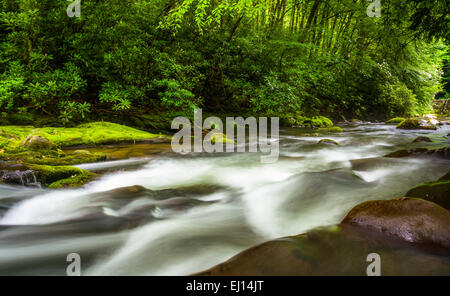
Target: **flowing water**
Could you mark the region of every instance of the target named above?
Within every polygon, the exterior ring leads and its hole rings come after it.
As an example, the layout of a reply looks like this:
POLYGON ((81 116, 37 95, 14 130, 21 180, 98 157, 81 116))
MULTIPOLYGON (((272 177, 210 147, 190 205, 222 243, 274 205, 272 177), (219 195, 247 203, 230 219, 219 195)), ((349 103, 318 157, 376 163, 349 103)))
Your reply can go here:
POLYGON ((314 228, 339 223, 352 207, 364 201, 400 197, 413 186, 421 182, 435 180, 449 171, 450 161, 437 158, 380 158, 385 154, 404 148, 427 147, 440 147, 449 143, 450 126, 443 126, 437 131, 400 131, 393 126, 377 124, 344 125, 344 133, 324 136, 339 142, 340 146, 317 146, 318 136, 302 136, 299 129, 283 129, 280 134, 280 159, 272 164, 262 164, 258 153, 191 154, 182 156, 171 153, 167 144, 145 144, 103 148, 117 153, 118 160, 101 163, 79 165, 79 167, 101 173, 101 177, 79 189, 59 190, 0 185, 0 274, 38 275, 65 274, 67 265, 66 258, 69 253, 77 253, 82 257, 82 275, 186 275, 204 270, 229 258, 249 247, 274 238, 302 233, 314 228), (411 144, 412 140, 419 135, 428 135, 435 142, 411 144), (369 159, 355 163, 350 160, 369 159))

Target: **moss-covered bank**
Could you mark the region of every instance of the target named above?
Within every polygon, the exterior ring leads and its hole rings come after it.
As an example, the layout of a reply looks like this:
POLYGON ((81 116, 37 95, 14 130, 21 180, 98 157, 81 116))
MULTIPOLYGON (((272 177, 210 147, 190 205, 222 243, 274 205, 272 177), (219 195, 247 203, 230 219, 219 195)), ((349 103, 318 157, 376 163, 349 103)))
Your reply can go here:
POLYGON ((158 134, 154 134, 117 124, 106 122, 93 122, 71 128, 53 127, 36 128, 32 126, 0 126, 0 160, 3 164, 0 169, 5 179, 13 173, 17 174, 18 170, 11 164, 20 164, 24 171, 31 171, 40 183, 51 188, 74 187, 80 186, 91 180, 95 175, 87 171, 69 166, 75 164, 95 162, 105 160, 107 155, 101 152, 91 153, 81 150, 69 154, 61 150, 63 147, 88 146, 128 142, 151 141, 158 139, 168 139, 168 137, 158 134))

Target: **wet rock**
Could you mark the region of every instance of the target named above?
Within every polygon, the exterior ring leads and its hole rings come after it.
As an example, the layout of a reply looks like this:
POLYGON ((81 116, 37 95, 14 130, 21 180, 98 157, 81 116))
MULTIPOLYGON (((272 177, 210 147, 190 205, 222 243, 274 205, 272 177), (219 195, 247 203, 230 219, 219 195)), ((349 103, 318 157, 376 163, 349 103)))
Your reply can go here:
POLYGON ((416 249, 401 241, 396 239, 387 238, 383 235, 373 231, 365 231, 357 227, 346 225, 329 227, 313 230, 305 234, 281 238, 264 243, 246 250, 227 261, 196 275, 209 276, 297 276, 354 275, 365 276, 368 264, 366 260, 369 253, 377 253, 382 257, 381 275, 450 275, 450 271, 447 266, 450 262, 450 257, 436 256, 424 250, 416 249))
POLYGON ((336 133, 343 132, 343 129, 340 127, 335 126, 333 127, 324 128, 320 128, 316 131, 323 133, 336 133))
POLYGON ((343 225, 352 225, 376 231, 388 236, 396 237, 409 243, 438 246, 450 250, 450 212, 443 208, 431 202, 419 199, 402 199, 400 200, 393 200, 371 201, 363 203, 353 208, 347 215, 342 222, 343 225))
POLYGON ((9 184, 14 185, 33 186, 38 185, 36 179, 34 172, 31 168, 21 163, 7 162, 0 162, 0 179, 1 183, 9 184))
POLYGON ((149 199, 145 203, 146 205, 136 212, 148 212, 153 210, 157 207, 164 210, 184 210, 196 206, 211 203, 195 199, 195 198, 211 194, 223 189, 224 187, 212 185, 196 185, 174 189, 152 190, 137 185, 135 186, 131 186, 119 188, 104 192, 92 194, 91 197, 94 202, 99 202, 104 205, 106 205, 113 210, 117 210, 123 207, 133 201, 140 198, 149 199))
POLYGON ((49 140, 48 139, 38 135, 31 134, 25 138, 21 144, 23 147, 34 150, 49 149, 55 148, 55 144, 54 144, 49 140))
POLYGON ((162 200, 175 197, 195 197, 209 195, 219 191, 225 189, 225 187, 216 185, 208 185, 205 184, 201 185, 196 185, 181 187, 174 189, 151 190, 139 185, 125 187, 119 188, 104 192, 100 193, 96 193, 93 198, 98 201, 110 199, 109 200, 125 199, 130 200, 135 199, 141 197, 147 197, 152 198, 158 200, 162 200))
POLYGON ((435 203, 449 210, 450 210, 450 172, 435 182, 428 182, 420 184, 411 189, 407 192, 405 196, 410 197, 421 198, 435 203))
POLYGON ((2 183, 16 185, 21 185, 25 186, 38 185, 33 171, 31 170, 23 170, 25 171, 17 170, 10 170, 8 171, 0 171, 0 179, 2 183))
POLYGON ((437 149, 416 148, 412 149, 406 149, 393 152, 386 155, 383 157, 399 158, 403 157, 422 156, 430 156, 443 158, 448 159, 450 159, 450 146, 445 148, 437 149))
POLYGON ((448 173, 439 179, 439 181, 449 180, 450 182, 450 170, 448 173))
POLYGON ((320 140, 317 144, 320 145, 324 145, 339 146, 339 143, 333 140, 329 139, 324 139, 320 140))
POLYGON ((413 143, 426 142, 432 142, 432 140, 428 137, 424 136, 420 136, 416 138, 413 142, 413 143))

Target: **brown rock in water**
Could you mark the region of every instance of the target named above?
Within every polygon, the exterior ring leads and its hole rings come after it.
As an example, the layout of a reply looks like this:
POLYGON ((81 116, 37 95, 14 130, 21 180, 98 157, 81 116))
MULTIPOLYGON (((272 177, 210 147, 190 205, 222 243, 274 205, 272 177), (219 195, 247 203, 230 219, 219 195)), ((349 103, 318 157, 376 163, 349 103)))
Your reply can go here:
POLYGON ((432 142, 432 140, 428 137, 424 136, 420 136, 416 138, 413 142, 413 143, 426 142, 432 142))
POLYGON ((450 275, 449 267, 450 261, 450 256, 442 256, 412 247, 405 242, 387 237, 380 233, 369 231, 348 225, 340 225, 338 226, 316 229, 305 234, 277 239, 267 242, 244 251, 225 262, 198 274, 205 276, 299 276, 350 275, 365 276, 368 265, 367 258, 368 254, 375 253, 379 254, 381 258, 381 275, 450 275))
POLYGON ((316 144, 321 145, 332 145, 339 146, 339 143, 333 140, 329 139, 323 139, 321 140, 316 144))
POLYGON ((351 169, 357 171, 367 171, 375 169, 382 167, 386 167, 388 165, 397 165, 403 163, 404 163, 403 160, 381 157, 373 157, 375 158, 370 158, 358 159, 350 160, 351 165, 351 169))
POLYGON ((450 170, 446 175, 442 176, 438 181, 450 180, 450 170))
POLYGON ((428 156, 439 157, 443 158, 450 159, 450 146, 445 148, 437 149, 431 149, 422 148, 408 149, 396 151, 388 154, 383 157, 399 158, 403 157, 420 156, 428 156))
POLYGON ((353 225, 377 231, 386 235, 397 237, 402 240, 415 244, 434 245, 450 250, 450 212, 434 203, 419 199, 405 199, 401 200, 389 200, 371 201, 360 204, 351 210, 343 220, 342 224, 353 225))
POLYGON ((41 136, 31 134, 25 138, 21 145, 24 147, 31 149, 37 150, 44 149, 51 149, 55 147, 55 145, 49 140, 41 136))

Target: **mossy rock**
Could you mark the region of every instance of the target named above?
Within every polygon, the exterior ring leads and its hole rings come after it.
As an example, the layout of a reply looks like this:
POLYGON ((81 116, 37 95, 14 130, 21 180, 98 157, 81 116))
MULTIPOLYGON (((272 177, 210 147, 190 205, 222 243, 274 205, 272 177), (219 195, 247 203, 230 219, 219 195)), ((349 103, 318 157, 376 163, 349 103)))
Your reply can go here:
POLYGON ((68 166, 60 166, 38 165, 28 165, 34 172, 39 182, 43 185, 53 189, 59 188, 74 187, 79 187, 92 180, 96 176, 94 173, 74 167, 68 166))
POLYGON ((341 145, 337 142, 331 139, 323 139, 321 140, 316 144, 321 145, 328 145, 335 146, 339 146, 341 145))
POLYGON ((47 127, 37 129, 32 126, 4 126, 0 128, 0 135, 4 138, 8 138, 12 140, 8 148, 17 148, 17 142, 23 142, 30 134, 44 138, 59 147, 88 146, 117 143, 150 140, 165 137, 164 135, 150 133, 114 123, 104 122, 94 122, 92 123, 83 124, 73 128, 47 127))
POLYGON ((0 154, 0 160, 7 161, 13 161, 25 163, 30 164, 36 164, 58 166, 63 166, 79 164, 86 163, 92 163, 100 161, 103 161, 107 159, 107 155, 103 153, 93 153, 85 154, 81 153, 77 154, 66 154, 61 151, 44 151, 27 151, 16 153, 4 153, 0 154))
POLYGON ((405 129, 410 130, 419 129, 432 130, 436 130, 437 128, 436 126, 432 124, 428 124, 417 118, 409 118, 398 124, 397 127, 399 129, 405 129))
POLYGON ((424 136, 421 136, 417 137, 414 141, 413 139, 413 143, 429 142, 433 142, 432 141, 429 137, 424 136))
POLYGON ((397 117, 398 118, 393 118, 387 121, 386 120, 386 124, 393 124, 397 125, 401 123, 407 119, 403 118, 397 117))
POLYGON ((21 146, 28 149, 33 150, 37 150, 54 149, 57 147, 56 146, 53 142, 43 136, 31 134, 28 136, 22 141, 21 146))
POLYGON ((449 210, 450 210, 450 180, 442 180, 434 182, 428 182, 420 184, 407 192, 405 196, 410 197, 421 198, 435 203, 449 210))
POLYGON ((296 119, 296 124, 299 126, 314 128, 324 128, 331 127, 334 125, 333 124, 332 120, 326 117, 322 116, 308 117, 302 116, 298 116, 294 119, 296 119))
POLYGON ((320 128, 316 131, 323 133, 334 133, 343 132, 343 129, 341 127, 333 126, 335 127, 324 128, 320 128))
POLYGON ((226 135, 222 133, 217 132, 215 133, 210 134, 210 137, 211 143, 215 144, 216 143, 229 144, 233 144, 237 143, 233 140, 228 138, 227 137, 226 135))

